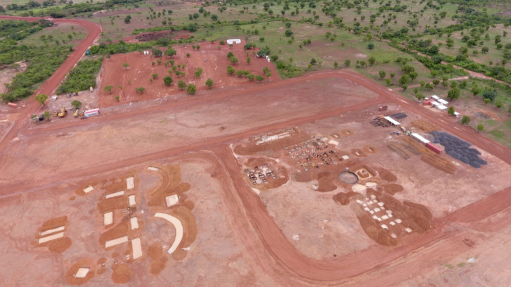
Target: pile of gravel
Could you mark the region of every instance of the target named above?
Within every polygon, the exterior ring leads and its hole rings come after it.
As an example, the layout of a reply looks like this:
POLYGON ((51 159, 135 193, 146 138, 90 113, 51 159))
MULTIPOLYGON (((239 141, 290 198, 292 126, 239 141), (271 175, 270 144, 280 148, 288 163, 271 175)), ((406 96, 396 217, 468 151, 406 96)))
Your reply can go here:
POLYGON ((483 165, 487 165, 487 162, 478 156, 482 154, 476 149, 470 148, 471 144, 456 137, 448 133, 444 132, 437 131, 433 131, 432 134, 435 138, 434 143, 438 143, 444 146, 446 154, 462 162, 470 165, 475 168, 479 168, 483 165))

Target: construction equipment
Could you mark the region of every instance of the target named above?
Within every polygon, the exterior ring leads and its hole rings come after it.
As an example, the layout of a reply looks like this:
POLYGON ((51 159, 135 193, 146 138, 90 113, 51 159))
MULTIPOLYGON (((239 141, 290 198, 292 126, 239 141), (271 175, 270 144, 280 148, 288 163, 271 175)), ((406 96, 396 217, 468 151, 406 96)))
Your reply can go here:
POLYGON ((73 115, 75 117, 76 117, 80 114, 78 114, 79 109, 76 109, 73 115))
POLYGON ((388 106, 381 106, 381 108, 380 106, 378 110, 380 111, 383 111, 388 109, 388 106))
POLYGON ((61 118, 65 117, 67 115, 67 111, 64 105, 61 109, 61 111, 62 112, 58 113, 58 117, 61 118))
POLYGON ((58 115, 58 111, 55 111, 53 114, 54 117, 57 117, 58 115))

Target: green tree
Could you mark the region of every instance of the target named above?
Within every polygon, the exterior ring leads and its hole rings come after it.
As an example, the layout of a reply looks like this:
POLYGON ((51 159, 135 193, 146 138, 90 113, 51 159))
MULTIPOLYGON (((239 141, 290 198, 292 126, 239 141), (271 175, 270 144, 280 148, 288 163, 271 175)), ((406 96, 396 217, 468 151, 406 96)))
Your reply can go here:
POLYGON ((349 67, 351 63, 351 61, 349 60, 345 60, 344 62, 344 66, 347 67, 349 67))
POLYGON ((265 74, 265 75, 268 79, 268 82, 272 74, 271 71, 267 71, 265 74))
POLYGON ((464 126, 465 125, 469 124, 470 120, 470 117, 468 116, 463 116, 461 122, 464 126))
POLYGON ((316 63, 316 59, 312 58, 310 62, 311 65, 315 65, 316 63))
POLYGON ((376 60, 374 56, 370 56, 372 57, 369 57, 368 61, 371 67, 372 66, 373 66, 376 61, 376 60))
POLYGON ((239 59, 238 61, 238 58, 233 56, 234 57, 230 57, 229 59, 232 64, 234 64, 238 63, 239 59))
POLYGON ((432 81, 433 85, 438 86, 440 84, 440 80, 436 79, 432 81))
MULTIPOLYGON (((164 54, 166 57, 170 57, 176 55, 177 53, 178 52, 174 49, 170 47, 166 50, 165 50, 164 54)), ((172 63, 171 65, 173 65, 172 63)))
POLYGON ((390 75, 391 78, 394 78, 396 74, 393 72, 391 72, 390 75))
POLYGON ((113 86, 106 86, 105 88, 104 86, 104 91, 109 93, 110 95, 113 88, 113 86))
POLYGON ((339 64, 337 63, 339 62, 334 62, 334 68, 337 69, 339 64))
POLYGON ((71 105, 77 109, 78 109, 82 106, 82 102, 78 101, 79 100, 75 100, 71 102, 71 105))
POLYGON ((42 105, 45 106, 45 103, 48 97, 46 94, 40 94, 35 96, 35 100, 42 105))
POLYGON ((496 107, 500 109, 501 107, 502 109, 503 103, 503 102, 499 100, 497 100, 495 104, 496 107))
POLYGON ((369 50, 370 48, 370 50, 374 49, 375 45, 373 43, 369 43, 367 46, 369 50))
POLYGON ((479 124, 477 127, 477 131, 480 132, 482 132, 484 129, 484 125, 483 124, 479 124))
POLYGON ((170 86, 173 81, 172 77, 168 76, 165 76, 163 79, 164 83, 166 86, 170 86))
POLYGON ((145 91, 145 87, 139 87, 134 89, 136 90, 136 91, 141 94, 145 91))
POLYGON ((448 114, 453 115, 454 115, 455 111, 454 107, 452 106, 451 105, 448 109, 448 114))
POLYGON ((251 59, 250 57, 247 57, 247 61, 246 59, 248 65, 250 65, 251 59))
POLYGON ((160 57, 164 54, 163 53, 160 49, 154 48, 152 48, 152 55, 156 57, 160 57))
POLYGON ((236 71, 232 66, 228 66, 227 69, 227 71, 229 75, 233 75, 236 71))
POLYGON ((474 85, 471 90, 472 93, 475 98, 479 93, 481 93, 481 88, 479 86, 475 85, 474 85))
POLYGON ((262 75, 258 75, 254 78, 259 82, 260 82, 264 80, 264 77, 260 76, 262 75))
POLYGON ((201 75, 203 71, 204 70, 200 67, 198 67, 195 72, 195 74, 194 72, 196 78, 199 78, 201 75))
POLYGON ((285 35, 286 37, 290 37, 294 34, 293 33, 292 31, 288 29, 288 30, 285 31, 285 35))
POLYGON ((129 66, 129 64, 127 63, 123 63, 122 65, 125 69, 126 71, 129 66))
POLYGON ((186 84, 183 80, 179 80, 178 83, 178 88, 182 90, 184 90, 186 88, 186 84))
POLYGON ((196 85, 192 84, 189 84, 186 88, 187 94, 192 95, 194 95, 196 92, 196 85))
POLYGON ((418 92, 415 96, 419 101, 425 98, 425 96, 423 94, 419 93, 418 92))
POLYGON ((450 100, 458 99, 460 96, 461 92, 459 88, 455 87, 453 88, 452 88, 448 91, 447 98, 452 99, 450 100))
POLYGON ((382 70, 383 71, 379 71, 379 77, 382 79, 384 79, 386 75, 386 72, 382 70))
POLYGON ((392 80, 388 78, 386 79, 385 80, 386 84, 389 85, 392 83, 392 80))
POLYGON ((158 74, 156 73, 154 73, 150 76, 154 79, 157 79, 158 78, 158 74))
POLYGON ((206 86, 211 89, 214 83, 213 84, 213 80, 212 80, 209 78, 208 78, 205 83, 206 86))

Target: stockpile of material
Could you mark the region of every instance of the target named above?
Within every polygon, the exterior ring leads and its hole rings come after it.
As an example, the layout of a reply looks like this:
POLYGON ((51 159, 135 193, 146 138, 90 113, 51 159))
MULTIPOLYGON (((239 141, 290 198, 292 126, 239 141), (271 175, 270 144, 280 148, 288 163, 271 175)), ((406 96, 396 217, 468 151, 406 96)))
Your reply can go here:
POLYGON ((450 134, 445 132, 433 131, 432 133, 435 138, 434 143, 438 143, 445 147, 445 153, 458 160, 462 162, 470 165, 475 168, 479 168, 483 165, 487 165, 487 162, 478 156, 482 154, 476 149, 470 148, 471 144, 456 137, 450 134))

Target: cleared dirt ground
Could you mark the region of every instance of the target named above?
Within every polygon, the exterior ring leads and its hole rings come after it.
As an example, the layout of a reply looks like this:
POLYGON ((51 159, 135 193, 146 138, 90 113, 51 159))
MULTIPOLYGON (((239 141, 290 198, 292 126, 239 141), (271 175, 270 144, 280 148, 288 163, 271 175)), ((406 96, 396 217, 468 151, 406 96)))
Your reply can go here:
POLYGON ((217 41, 213 44, 206 42, 199 43, 200 50, 193 49, 191 45, 172 47, 177 51, 177 55, 170 57, 153 57, 136 52, 132 53, 115 55, 104 61, 104 76, 100 91, 100 107, 107 107, 113 105, 159 98, 169 95, 184 92, 177 87, 178 80, 183 80, 187 84, 195 84, 197 88, 197 93, 200 94, 202 90, 208 89, 205 83, 208 78, 212 79, 214 83, 213 89, 234 85, 257 85, 257 81, 251 82, 245 77, 230 76, 227 72, 227 66, 230 65, 237 70, 248 70, 251 74, 264 76, 263 71, 265 67, 270 69, 272 77, 268 80, 273 81, 278 80, 278 74, 273 64, 267 62, 266 58, 258 58, 253 55, 258 49, 243 50, 245 40, 240 44, 236 44, 231 48, 227 45, 220 45, 217 41), (184 72, 185 76, 176 76, 174 72, 170 75, 168 70, 172 71, 170 63, 166 66, 165 62, 171 60, 175 61, 174 66, 178 66, 177 71, 184 72), (232 65, 226 55, 231 51, 240 62, 232 65), (170 86, 166 86, 163 81, 164 76, 170 76, 174 79, 170 86), (203 69, 202 75, 196 79, 194 74, 198 67, 203 69), (106 86, 113 86, 114 88, 111 93, 107 93, 102 89, 106 86), (145 87, 145 92, 141 94, 136 91, 137 87, 145 87), (150 82, 151 77, 155 72, 159 77, 150 82), (117 94, 121 97, 119 103, 114 99, 117 94), (247 65, 247 52, 252 62, 247 65), (125 70, 122 63, 128 63, 129 67, 125 70), (122 85, 123 89, 121 91, 118 85, 122 85), (158 64, 157 60, 161 60, 162 64, 158 64), (188 52, 191 57, 186 57, 188 52))
MULTIPOLYGON (((256 85, 250 90, 231 87, 212 91, 203 96, 175 101, 141 109, 129 109, 121 114, 109 115, 52 127, 16 130, 17 139, 2 144, 5 148, 0 156, 0 203, 4 216, 2 249, 6 250, 0 277, 6 285, 33 286, 35 277, 44 285, 64 285, 79 264, 93 265, 95 275, 88 281, 93 285, 102 286, 120 282, 136 285, 218 286, 231 281, 233 285, 296 286, 325 285, 368 286, 394 286, 421 272, 433 278, 439 273, 433 268, 466 253, 480 242, 476 240, 479 232, 469 229, 482 223, 489 233, 509 226, 507 219, 488 221, 488 217, 505 210, 510 204, 509 157, 505 149, 463 128, 454 129, 448 118, 433 114, 414 103, 398 99, 388 89, 352 72, 341 71, 315 74, 256 85), (243 177, 243 157, 236 158, 231 150, 238 145, 253 143, 255 137, 292 127, 304 138, 323 135, 340 142, 335 149, 339 155, 349 154, 351 159, 309 173, 299 172, 295 161, 281 153, 287 145, 271 144, 271 150, 259 149, 253 157, 272 157, 291 179, 280 187, 256 193, 243 177), (416 146, 418 153, 392 151, 388 145, 401 145, 402 140, 396 136, 390 137, 390 128, 373 127, 368 124, 377 115, 376 108, 382 105, 390 105, 390 112, 404 111, 409 117, 401 120, 408 128, 413 120, 426 119, 438 127, 473 143, 489 164, 478 170, 463 165, 444 154, 427 162, 434 165, 441 158, 457 167, 451 174, 437 169, 421 158, 427 153, 416 146), (162 259, 158 254, 160 237, 174 237, 173 230, 150 218, 153 213, 165 208, 150 206, 148 190, 156 187, 160 179, 145 168, 156 163, 180 164, 182 172, 180 181, 191 184, 184 204, 197 223, 197 234, 189 249, 179 250, 184 257, 162 259), (97 206, 99 198, 113 187, 100 188, 102 181, 127 175, 136 174, 138 207, 133 213, 140 217, 142 250, 152 255, 133 262, 125 257, 126 246, 105 250, 100 244, 105 230, 97 206), (422 232, 402 233, 394 240, 374 237, 370 218, 355 200, 362 200, 371 195, 394 211, 410 216, 402 221, 422 232), (67 215, 65 235, 73 243, 60 254, 32 244, 45 221, 67 215), (348 194, 350 186, 339 181, 335 175, 346 167, 355 170, 363 167, 376 175, 359 183, 377 182, 376 190, 362 195, 348 194), (99 189, 83 197, 74 190, 98 180, 99 189), (25 262, 34 262, 33 272, 21 272, 19 266, 28 266, 25 262), (151 267, 155 260, 160 260, 156 267, 151 267), (401 191, 390 184, 403 186, 401 191)), ((114 226, 123 216, 122 207, 114 211, 114 226)))

